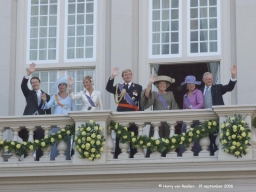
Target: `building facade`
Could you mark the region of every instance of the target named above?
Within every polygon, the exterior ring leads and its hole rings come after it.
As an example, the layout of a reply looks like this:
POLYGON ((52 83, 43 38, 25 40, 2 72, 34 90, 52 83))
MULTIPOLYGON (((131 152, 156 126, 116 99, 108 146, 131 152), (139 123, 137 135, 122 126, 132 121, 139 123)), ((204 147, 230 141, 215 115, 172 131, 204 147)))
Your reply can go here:
MULTIPOLYGON (((201 79, 203 71, 211 71, 214 75, 215 81, 224 84, 228 82, 230 77, 230 68, 234 63, 238 68, 238 80, 236 88, 231 94, 225 94, 225 104, 254 104, 254 92, 250 89, 254 81, 248 81, 247 77, 253 77, 255 57, 254 50, 256 45, 253 36, 255 29, 253 22, 256 15, 253 11, 256 3, 252 0, 221 1, 217 0, 144 0, 140 1, 132 0, 91 1, 65 0, 18 0, 2 1, 5 6, 1 6, 1 24, 2 28, 0 36, 2 40, 0 56, 2 60, 0 72, 2 77, 1 86, 4 90, 1 95, 3 109, 0 115, 21 115, 25 104, 20 87, 20 82, 31 62, 36 62, 37 71, 34 75, 41 77, 43 90, 50 92, 51 83, 64 74, 69 74, 74 77, 76 84, 75 92, 84 89, 81 82, 84 75, 91 75, 95 83, 95 89, 102 91, 103 96, 104 108, 115 110, 115 105, 112 98, 105 90, 105 85, 113 67, 117 66, 122 70, 129 68, 133 70, 133 80, 145 87, 151 74, 163 74, 175 77, 177 83, 173 86, 173 90, 179 89, 179 85, 186 75, 191 74, 201 79)), ((122 81, 120 76, 116 81, 122 81)), ((180 97, 178 93, 175 97, 180 97)))

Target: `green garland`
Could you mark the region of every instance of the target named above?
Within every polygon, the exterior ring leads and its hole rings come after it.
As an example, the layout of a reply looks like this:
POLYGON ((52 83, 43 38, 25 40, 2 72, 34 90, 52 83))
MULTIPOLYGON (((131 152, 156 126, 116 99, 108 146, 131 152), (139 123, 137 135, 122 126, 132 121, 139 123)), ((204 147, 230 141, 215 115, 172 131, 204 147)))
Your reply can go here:
POLYGON ((249 143, 251 135, 251 131, 247 122, 243 119, 246 119, 240 115, 235 114, 233 117, 227 118, 227 120, 221 125, 220 142, 222 143, 224 151, 235 156, 236 157, 242 157, 242 155, 246 155, 249 151, 248 146, 250 146, 250 143, 249 143))
POLYGON ((218 133, 219 128, 219 124, 217 120, 208 120, 210 121, 205 121, 205 122, 190 129, 188 132, 180 134, 174 134, 174 136, 168 138, 164 138, 154 139, 153 137, 149 138, 149 137, 144 135, 142 136, 136 136, 135 137, 134 132, 129 132, 127 128, 113 121, 110 122, 109 129, 115 131, 115 132, 121 143, 130 142, 131 140, 133 148, 134 147, 145 148, 150 148, 151 152, 156 151, 162 152, 165 150, 170 151, 179 148, 183 145, 187 146, 192 142, 193 142, 198 139, 205 137, 209 135, 209 133, 218 133))
POLYGON ((36 150, 40 147, 44 149, 57 142, 59 142, 63 140, 67 141, 68 136, 73 135, 74 135, 75 130, 75 126, 74 124, 72 125, 68 125, 64 128, 63 128, 55 134, 56 133, 51 133, 49 136, 44 138, 40 140, 35 140, 32 142, 30 141, 21 143, 17 141, 1 140, 0 141, 0 150, 4 149, 9 152, 11 152, 13 151, 19 156, 23 155, 26 151, 35 150, 36 150))
POLYGON ((79 157, 82 158, 87 158, 92 161, 95 159, 99 159, 101 156, 101 152, 103 152, 103 146, 105 143, 105 139, 103 135, 102 134, 103 128, 98 124, 97 124, 92 120, 91 120, 85 124, 82 124, 81 127, 80 127, 76 129, 77 133, 74 140, 76 141, 76 148, 79 153, 79 157))

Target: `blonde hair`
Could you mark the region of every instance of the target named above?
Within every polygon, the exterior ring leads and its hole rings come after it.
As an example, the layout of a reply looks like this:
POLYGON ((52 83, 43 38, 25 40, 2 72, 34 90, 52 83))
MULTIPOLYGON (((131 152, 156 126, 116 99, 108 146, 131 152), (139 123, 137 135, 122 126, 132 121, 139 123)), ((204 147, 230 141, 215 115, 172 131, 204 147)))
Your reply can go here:
POLYGON ((89 76, 85 76, 83 79, 83 82, 86 80, 90 81, 92 84, 93 85, 94 84, 93 81, 92 77, 88 75, 89 76))
POLYGON ((126 69, 122 71, 122 78, 124 74, 125 73, 126 73, 130 72, 132 75, 132 71, 130 69, 126 69))

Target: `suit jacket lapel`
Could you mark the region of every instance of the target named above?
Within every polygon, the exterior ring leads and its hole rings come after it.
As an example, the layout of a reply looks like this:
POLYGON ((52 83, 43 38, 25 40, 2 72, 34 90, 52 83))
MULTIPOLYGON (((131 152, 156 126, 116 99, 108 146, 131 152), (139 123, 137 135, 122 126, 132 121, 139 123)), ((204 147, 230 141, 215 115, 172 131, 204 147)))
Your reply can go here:
POLYGON ((37 94, 35 90, 32 91, 32 96, 36 105, 38 105, 38 101, 37 94))

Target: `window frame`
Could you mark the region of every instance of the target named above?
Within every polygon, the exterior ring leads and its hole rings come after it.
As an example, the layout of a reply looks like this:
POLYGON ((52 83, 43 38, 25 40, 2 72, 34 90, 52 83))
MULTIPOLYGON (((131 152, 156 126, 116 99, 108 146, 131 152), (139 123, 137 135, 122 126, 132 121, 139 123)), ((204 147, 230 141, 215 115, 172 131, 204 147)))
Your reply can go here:
MULTIPOLYGON (((30 60, 30 37, 31 21, 30 23, 31 15, 31 5, 32 7, 31 1, 33 0, 28 0, 27 7, 27 27, 26 25, 27 32, 26 53, 26 64, 34 63, 39 64, 60 63, 59 62, 59 37, 60 37, 59 33, 60 29, 59 31, 60 25, 59 27, 60 21, 60 0, 57 0, 57 16, 56 33, 56 59, 54 60, 48 60, 48 57, 47 60, 39 60, 39 58, 36 60, 30 60)), ((48 22, 47 29, 49 29, 49 22, 48 22)), ((49 38, 49 36, 48 35, 47 38, 47 42, 49 38)), ((47 16, 48 17, 49 17, 49 11, 47 16)), ((39 35, 37 39, 39 40, 39 35)), ((36 50, 39 51, 39 48, 36 50)), ((50 5, 49 3, 46 5, 50 5)), ((47 17, 48 21, 50 21, 49 20, 47 17)), ((40 3, 39 6, 41 5, 40 3)), ((48 45, 48 42, 47 43, 48 45)), ((48 52, 48 49, 47 50, 48 52)))
MULTIPOLYGON (((78 58, 72 59, 68 59, 67 56, 68 56, 67 52, 68 46, 67 48, 67 43, 68 35, 67 37, 68 31, 68 2, 69 4, 68 0, 65 0, 65 21, 64 28, 65 26, 64 33, 64 61, 65 63, 76 62, 87 62, 96 61, 96 54, 97 46, 96 48, 97 32, 97 14, 98 10, 97 8, 98 4, 98 0, 94 0, 94 5, 93 10, 94 8, 93 15, 93 57, 91 58, 82 58, 76 59, 78 58)), ((86 2, 86 0, 85 0, 85 4, 86 2)), ((76 24, 75 26, 77 26, 76 24)), ((84 37, 86 37, 85 35, 84 37)), ((76 2, 77 4, 77 1, 76 2)), ((85 13, 86 15, 86 12, 85 13)), ((84 47, 85 49, 85 46, 84 47)))
MULTIPOLYGON (((153 48, 151 47, 153 46, 152 37, 153 32, 152 25, 153 20, 152 19, 153 7, 152 9, 153 0, 149 0, 149 38, 148 36, 149 44, 149 51, 148 49, 149 57, 150 59, 159 58, 174 58, 181 57, 182 55, 182 35, 183 31, 182 22, 183 20, 182 15, 183 11, 182 6, 183 6, 183 2, 179 0, 179 6, 178 8, 179 12, 179 16, 178 23, 179 27, 178 31, 179 39, 178 37, 179 43, 178 41, 179 49, 178 48, 179 53, 178 54, 174 54, 168 53, 170 54, 165 54, 153 55, 152 52, 153 48)), ((160 46, 162 45, 161 41, 161 37, 160 40, 160 46)), ((169 40, 169 45, 170 47, 171 43, 169 40)), ((161 13, 163 12, 160 12, 160 19, 161 17, 161 13)), ((162 33, 162 30, 159 32, 162 33)), ((160 22, 162 21, 164 20, 160 20, 160 22)), ((172 20, 168 20, 169 22, 172 20)), ((168 32, 171 33, 171 31, 168 32)), ((160 10, 162 9, 161 7, 160 10)), ((163 0, 159 0, 161 1, 163 0)), ((160 27, 161 29, 161 26, 160 27)))
MULTIPOLYGON (((190 31, 191 33, 190 26, 190 4, 191 0, 189 0, 187 3, 187 11, 186 9, 187 15, 187 56, 189 57, 208 56, 212 56, 221 55, 221 20, 220 22, 221 14, 221 4, 220 0, 216 0, 217 2, 217 52, 209 52, 209 50, 206 52, 200 53, 202 52, 192 53, 191 54, 191 50, 190 31)), ((208 13, 209 15, 209 4, 207 6, 208 13)), ((208 38, 209 36, 209 27, 207 29, 208 34, 208 38)), ((198 20, 200 20, 200 16, 198 14, 198 20)), ((200 39, 200 35, 198 33, 198 39, 199 37, 200 39)), ((210 43, 209 38, 208 39, 208 44, 210 43)), ((207 18, 207 20, 209 20, 209 16, 207 18)), ((200 43, 199 39, 198 40, 197 42, 200 43)), ((200 9, 200 6, 197 7, 200 9)), ((208 26, 209 26, 209 22, 208 21, 208 26)), ((200 29, 197 31, 200 32, 200 29)), ((209 3, 209 0, 207 0, 208 2, 209 3)), ((200 2, 200 0, 197 1, 200 2)), ((200 49, 200 47, 197 48, 200 49)), ((209 49, 209 44, 208 46, 209 49)))

